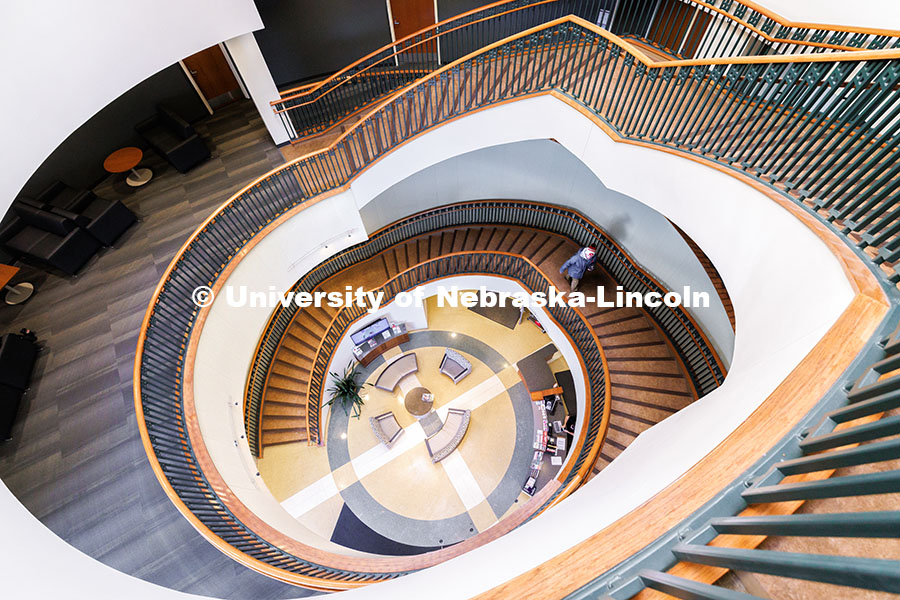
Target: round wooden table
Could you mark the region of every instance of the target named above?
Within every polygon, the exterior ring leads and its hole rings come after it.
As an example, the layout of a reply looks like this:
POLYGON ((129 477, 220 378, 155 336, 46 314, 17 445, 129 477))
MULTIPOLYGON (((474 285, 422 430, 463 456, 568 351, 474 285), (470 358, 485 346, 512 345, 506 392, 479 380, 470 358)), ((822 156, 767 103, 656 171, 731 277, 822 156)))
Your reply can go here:
POLYGON ((406 394, 404 401, 405 409, 412 415, 418 417, 426 415, 433 410, 433 399, 430 401, 423 400, 423 395, 431 393, 425 387, 415 387, 406 394))
POLYGON ((15 286, 8 285, 10 281, 18 272, 19 268, 4 264, 0 264, 0 286, 7 291, 5 302, 10 305, 16 305, 21 304, 28 300, 34 292, 34 288, 33 284, 26 282, 20 283, 15 286))
POLYGON ((143 155, 142 150, 136 147, 126 147, 115 151, 106 158, 103 164, 104 169, 108 172, 113 173, 123 173, 131 170, 131 174, 127 177, 126 181, 129 186, 138 187, 143 185, 150 181, 152 177, 152 171, 147 168, 138 169, 134 168, 141 162, 143 155))

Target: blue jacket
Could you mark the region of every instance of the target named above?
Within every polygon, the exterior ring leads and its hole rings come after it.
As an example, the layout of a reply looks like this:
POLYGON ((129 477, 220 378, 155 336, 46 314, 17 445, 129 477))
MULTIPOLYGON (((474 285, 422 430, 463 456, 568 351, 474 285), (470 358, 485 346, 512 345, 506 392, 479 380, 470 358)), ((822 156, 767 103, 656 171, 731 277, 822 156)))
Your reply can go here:
POLYGON ((596 254, 592 259, 588 260, 581 256, 581 249, 579 252, 574 255, 567 261, 563 265, 560 269, 560 273, 564 273, 568 269, 568 276, 574 279, 582 279, 586 271, 592 269, 596 261, 596 254))

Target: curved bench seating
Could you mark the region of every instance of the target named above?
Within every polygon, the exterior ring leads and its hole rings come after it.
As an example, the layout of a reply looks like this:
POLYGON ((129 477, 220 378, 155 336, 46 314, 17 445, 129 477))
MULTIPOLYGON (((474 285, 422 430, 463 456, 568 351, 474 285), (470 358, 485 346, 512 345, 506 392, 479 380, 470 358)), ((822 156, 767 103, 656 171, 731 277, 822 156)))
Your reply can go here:
POLYGON ((389 449, 397 439, 404 431, 398 422, 393 412, 389 411, 373 417, 369 417, 370 424, 377 439, 389 449))
POLYGON ((418 371, 416 354, 413 352, 401 356, 395 359, 384 369, 375 382, 375 387, 390 392, 392 392, 402 378, 418 371))
POLYGON ((439 369, 441 373, 447 376, 456 384, 471 372, 471 363, 464 357, 453 349, 447 348, 442 359, 439 369))
POLYGON ((433 462, 437 463, 451 454, 461 442, 468 428, 471 411, 451 408, 440 431, 426 440, 426 445, 433 462))

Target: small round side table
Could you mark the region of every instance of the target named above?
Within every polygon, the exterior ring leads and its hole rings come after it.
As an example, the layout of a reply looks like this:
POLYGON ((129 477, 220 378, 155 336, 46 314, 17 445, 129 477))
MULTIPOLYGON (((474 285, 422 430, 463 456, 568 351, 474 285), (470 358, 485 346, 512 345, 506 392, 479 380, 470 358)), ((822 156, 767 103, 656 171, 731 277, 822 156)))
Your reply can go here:
POLYGON ((126 182, 130 187, 139 187, 149 182, 153 174, 151 170, 147 168, 136 169, 135 167, 139 164, 143 156, 142 150, 136 147, 125 147, 114 152, 105 159, 103 166, 106 171, 112 173, 123 173, 131 170, 131 174, 127 177, 126 182))
POLYGON ((405 408, 410 414, 417 418, 423 417, 434 409, 433 399, 427 401, 423 398, 426 394, 430 394, 429 390, 423 387, 415 387, 406 394, 404 401, 405 408))

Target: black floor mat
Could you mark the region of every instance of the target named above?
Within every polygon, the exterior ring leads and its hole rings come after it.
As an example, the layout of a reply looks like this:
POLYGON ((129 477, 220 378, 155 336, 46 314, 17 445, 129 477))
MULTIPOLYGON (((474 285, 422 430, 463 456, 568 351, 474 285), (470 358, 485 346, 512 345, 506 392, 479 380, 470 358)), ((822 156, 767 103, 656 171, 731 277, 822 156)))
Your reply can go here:
POLYGON ((555 372, 555 377, 558 385, 563 388, 563 400, 569 415, 577 415, 577 408, 575 386, 573 377, 570 370, 555 372))
POLYGON ((499 307, 488 307, 474 306, 468 308, 476 313, 500 324, 510 329, 514 329, 519 320, 520 314, 519 308, 513 306, 499 307))
POLYGON ((331 537, 332 542, 345 547, 369 553, 392 556, 403 556, 420 554, 441 549, 438 547, 425 547, 413 546, 394 541, 374 531, 359 519, 345 503, 342 509, 331 537))

